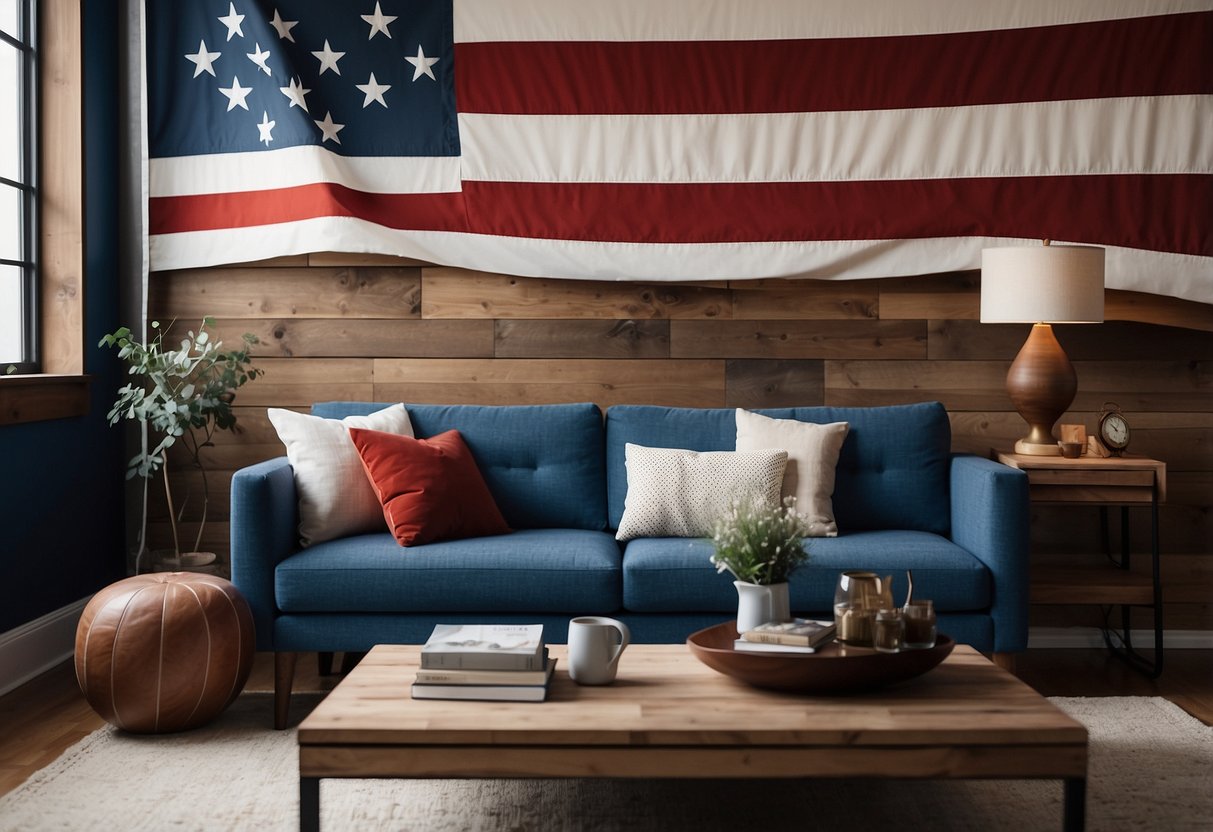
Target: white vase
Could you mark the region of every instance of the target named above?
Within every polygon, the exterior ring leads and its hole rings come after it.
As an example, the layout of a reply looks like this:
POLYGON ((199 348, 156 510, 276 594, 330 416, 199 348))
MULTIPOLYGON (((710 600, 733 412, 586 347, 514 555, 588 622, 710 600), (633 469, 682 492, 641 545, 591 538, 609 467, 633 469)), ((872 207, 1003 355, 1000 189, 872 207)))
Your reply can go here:
POLYGON ((786 621, 791 620, 788 583, 765 585, 753 584, 741 581, 733 581, 738 593, 737 631, 743 633, 769 621, 786 621))

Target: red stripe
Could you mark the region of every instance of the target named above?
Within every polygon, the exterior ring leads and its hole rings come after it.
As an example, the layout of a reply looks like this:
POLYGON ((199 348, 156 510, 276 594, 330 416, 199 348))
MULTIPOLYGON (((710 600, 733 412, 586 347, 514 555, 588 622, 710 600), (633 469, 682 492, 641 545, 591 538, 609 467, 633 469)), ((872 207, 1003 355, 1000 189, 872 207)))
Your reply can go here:
POLYGON ((1191 13, 1034 28, 893 37, 766 41, 456 43, 455 52, 456 93, 459 112, 515 114, 657 114, 803 112, 951 106, 1123 96, 1213 93, 1213 12, 1191 13))
POLYGON ((349 217, 364 218, 388 227, 421 230, 468 231, 464 210, 464 195, 457 193, 418 194, 381 194, 362 192, 340 184, 319 183, 307 185, 256 191, 153 198, 149 199, 149 233, 156 234, 263 226, 323 217, 349 217))
POLYGON ((151 234, 266 225, 323 216, 358 217, 394 229, 449 231, 531 238, 666 244, 886 239, 962 236, 1001 236, 1058 239, 1213 257, 1213 229, 1207 221, 1213 201, 1213 175, 1120 175, 785 183, 640 184, 464 182, 464 194, 366 194, 337 185, 314 185, 260 192, 155 198, 150 200, 151 234))

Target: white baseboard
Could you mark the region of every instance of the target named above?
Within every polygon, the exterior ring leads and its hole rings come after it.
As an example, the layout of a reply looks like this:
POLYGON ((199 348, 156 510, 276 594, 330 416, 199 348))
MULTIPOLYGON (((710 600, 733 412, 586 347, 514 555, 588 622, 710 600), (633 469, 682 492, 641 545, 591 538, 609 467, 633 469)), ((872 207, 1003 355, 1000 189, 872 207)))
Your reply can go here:
POLYGON ((19 627, 0 634, 0 667, 4 669, 0 679, 0 695, 5 694, 69 658, 73 655, 77 624, 85 606, 92 595, 54 611, 19 627))
MULTIPOLYGON (((1101 648, 1105 646, 1101 630, 1093 627, 1032 627, 1029 632, 1028 649, 1069 648, 1101 648)), ((1166 630, 1164 634, 1164 649, 1213 649, 1213 631, 1191 630, 1166 630)), ((1131 639, 1135 648, 1152 649, 1154 644, 1154 630, 1136 629, 1131 631, 1131 639)))

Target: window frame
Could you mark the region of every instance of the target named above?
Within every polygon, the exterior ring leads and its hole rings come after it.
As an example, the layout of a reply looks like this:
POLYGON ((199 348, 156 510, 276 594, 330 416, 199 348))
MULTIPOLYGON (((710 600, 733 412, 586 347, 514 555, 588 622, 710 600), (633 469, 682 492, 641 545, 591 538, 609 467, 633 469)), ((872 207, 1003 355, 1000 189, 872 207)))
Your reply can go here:
POLYGON ((85 373, 84 304, 86 278, 84 264, 83 4, 76 0, 22 0, 36 17, 33 24, 36 83, 30 112, 36 113, 35 143, 32 149, 37 189, 33 226, 25 231, 32 248, 22 256, 31 256, 36 264, 30 309, 35 316, 37 372, 7 375, 0 369, 0 425, 88 415, 90 376, 85 373))
POLYGON ((39 201, 38 178, 38 145, 40 137, 38 114, 38 50, 37 5, 35 0, 18 0, 18 30, 15 36, 0 29, 0 42, 20 52, 20 98, 21 128, 19 138, 21 157, 20 182, 0 175, 0 185, 20 192, 22 231, 20 260, 0 257, 0 265, 11 266, 21 269, 22 360, 5 364, 5 372, 11 363, 19 373, 36 373, 40 368, 38 265, 38 213, 39 201))

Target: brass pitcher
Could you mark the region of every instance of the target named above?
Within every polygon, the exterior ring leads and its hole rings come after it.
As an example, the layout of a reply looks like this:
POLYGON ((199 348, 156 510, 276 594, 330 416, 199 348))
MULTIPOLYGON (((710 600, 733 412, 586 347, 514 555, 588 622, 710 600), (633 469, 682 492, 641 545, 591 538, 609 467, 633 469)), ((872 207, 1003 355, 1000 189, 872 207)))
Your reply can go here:
POLYGON ((837 629, 837 640, 846 644, 860 646, 872 646, 875 615, 879 609, 893 609, 891 576, 882 577, 872 572, 848 571, 840 574, 836 588, 834 600, 835 621, 837 629))

